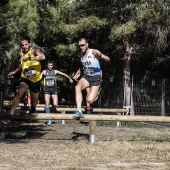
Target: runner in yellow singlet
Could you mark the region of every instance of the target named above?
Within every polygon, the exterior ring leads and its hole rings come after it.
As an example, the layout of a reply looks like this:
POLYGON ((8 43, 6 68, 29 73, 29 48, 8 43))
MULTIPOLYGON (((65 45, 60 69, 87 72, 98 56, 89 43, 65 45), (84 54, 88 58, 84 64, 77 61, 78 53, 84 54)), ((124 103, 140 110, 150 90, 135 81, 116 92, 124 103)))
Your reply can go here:
POLYGON ((7 124, 12 122, 12 120, 13 116, 21 98, 28 89, 30 90, 31 102, 31 107, 30 111, 31 113, 35 113, 36 111, 36 106, 38 103, 39 94, 40 90, 40 81, 42 77, 41 72, 41 60, 45 60, 45 55, 37 49, 31 47, 30 37, 23 37, 21 40, 21 50, 22 50, 20 54, 20 63, 16 69, 8 74, 8 78, 9 77, 15 74, 19 71, 22 70, 21 75, 21 79, 16 96, 14 98, 12 106, 10 111, 8 114, 6 119, 2 120, 2 123, 7 124))

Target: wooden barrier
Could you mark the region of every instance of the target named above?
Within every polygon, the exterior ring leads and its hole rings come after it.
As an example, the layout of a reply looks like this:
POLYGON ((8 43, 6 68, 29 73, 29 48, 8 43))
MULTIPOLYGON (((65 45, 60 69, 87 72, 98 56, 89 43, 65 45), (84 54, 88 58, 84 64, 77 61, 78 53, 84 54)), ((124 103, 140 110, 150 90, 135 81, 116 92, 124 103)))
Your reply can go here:
MULTIPOLYGON (((90 121, 89 126, 89 139, 90 143, 94 143, 95 142, 96 134, 96 122, 99 121, 116 121, 120 123, 120 121, 124 121, 147 122, 170 122, 170 117, 168 116, 162 117, 164 116, 132 116, 128 115, 129 109, 122 109, 102 108, 93 108, 93 114, 87 114, 84 115, 84 118, 82 118, 79 120, 86 121, 90 121), (111 113, 110 115, 102 114, 94 114, 95 113, 111 113), (118 115, 113 115, 115 113, 118 115)), ((57 112, 61 112, 61 114, 51 113, 49 114, 43 113, 25 114, 23 110, 22 112, 22 108, 20 111, 16 111, 15 116, 14 114, 14 119, 24 120, 28 119, 29 120, 50 120, 48 119, 55 120, 62 120, 62 124, 65 124, 65 120, 73 120, 73 114, 66 114, 66 112, 73 112, 77 109, 75 108, 67 108, 59 107, 58 109, 57 107, 57 112)), ((39 105, 36 107, 37 111, 44 111, 44 105, 39 105)))
MULTIPOLYGON (((84 118, 79 119, 82 120, 86 120, 90 121, 89 128, 89 139, 90 143, 94 143, 96 139, 96 121, 124 121, 147 122, 170 122, 170 116, 141 116, 115 115, 101 115, 91 114, 87 115, 88 114, 84 115, 84 118)), ((16 114, 15 113, 14 119, 22 119, 41 120, 49 120, 47 119, 56 120, 64 120, 62 119, 68 120, 72 120, 74 119, 72 114, 62 114, 50 113, 52 114, 39 113, 27 114, 27 115, 20 113, 16 114)))
MULTIPOLYGON (((112 113, 117 112, 123 113, 123 112, 127 113, 128 111, 128 109, 124 108, 125 109, 120 109, 106 108, 93 108, 93 112, 108 112, 112 113)), ((60 112, 64 111, 67 112, 74 112, 76 109, 76 107, 68 107, 70 108, 66 107, 57 107, 57 111, 60 112)), ((45 105, 43 104, 38 104, 36 108, 37 111, 44 111, 45 105)), ((19 105, 20 107, 24 106, 24 104, 20 103, 19 105)), ((50 107, 52 107, 51 104, 50 107)))
MULTIPOLYGON (((129 114, 129 109, 126 108, 122 109, 105 108, 104 108, 93 108, 93 113, 108 113, 112 114, 116 113, 118 115, 124 114, 127 115, 129 114)), ((74 112, 76 109, 76 107, 57 107, 57 112, 59 112, 63 114, 66 114, 66 112, 74 112)), ((25 111, 29 109, 28 108, 26 105, 25 107, 23 103, 19 103, 19 107, 22 109, 16 110, 16 114, 18 112, 25 112, 23 111, 27 112, 25 111), (22 108, 26 107, 25 108, 25 109, 22 108)), ((36 108, 36 109, 38 112, 43 111, 44 111, 45 107, 45 105, 43 104, 38 104, 36 108)), ((121 124, 121 122, 119 121, 117 121, 117 126, 120 126, 121 124)), ((10 105, 6 105, 6 109, 10 110, 8 109, 10 109, 10 105)), ((65 120, 64 119, 60 121, 62 122, 60 123, 65 124, 65 120)), ((85 112, 85 107, 83 107, 82 110, 84 109, 85 112)), ((52 105, 49 106, 52 107, 52 105)))
MULTIPOLYGON (((81 120, 87 120, 92 121, 90 120, 101 121, 118 121, 116 120, 123 121, 129 121, 142 122, 140 121, 147 122, 170 122, 170 116, 142 116, 136 115, 138 116, 122 115, 107 115, 89 114, 85 114, 83 119, 82 117, 81 120)), ((74 119, 72 114, 60 114, 52 113, 48 114, 44 113, 38 113, 26 114, 18 113, 14 115, 14 119, 20 119, 20 120, 24 119, 41 120, 49 120, 47 119, 56 120, 60 120, 64 119, 66 120, 70 120, 74 119)))
MULTIPOLYGON (((129 113, 129 109, 121 109, 105 108, 93 108, 93 112, 91 113, 107 113, 114 114, 116 113, 118 115, 125 115, 123 114, 128 115, 129 113)), ((57 110, 57 112, 60 112, 62 114, 66 114, 66 112, 72 112, 72 113, 77 109, 74 107, 70 108, 64 107, 58 107, 57 110)), ((37 112, 44 111, 45 105, 41 104, 38 104, 37 108, 36 106, 36 110, 39 111, 37 112)), ((117 126, 120 126, 121 125, 120 121, 117 121, 117 126)), ((19 112, 25 112, 22 109, 21 110, 17 110, 16 113, 19 112)), ((63 118, 62 123, 63 124, 65 124, 65 120, 63 118)), ((82 107, 82 111, 84 112, 85 112, 85 108, 83 108, 82 107), (84 111, 83 110, 84 109, 84 111)), ((22 108, 23 106, 23 104, 18 105, 22 108)))
MULTIPOLYGON (((118 108, 119 109, 107 108, 93 108, 93 112, 96 113, 96 112, 100 113, 104 112, 113 113, 122 113, 124 114, 125 112, 127 115, 129 110, 126 108, 122 109, 118 108)), ((60 112, 64 112, 62 111, 69 112, 74 112, 76 109, 76 107, 59 107, 61 106, 57 107, 57 111, 60 112)), ((39 111, 44 111, 45 107, 45 105, 43 104, 39 104, 36 106, 36 110, 39 111)), ((23 105, 25 104, 22 103, 19 103, 19 107, 21 108, 21 111, 23 107, 28 107, 23 105)), ((9 105, 4 106, 10 108, 10 105, 9 105)), ((85 107, 82 107, 82 109, 85 109, 85 107)), ((51 104, 50 107, 52 107, 51 104)))
MULTIPOLYGON (((27 110, 28 112, 28 107, 26 106, 22 103, 19 104, 20 109, 16 111, 14 115, 14 119, 33 119, 46 120, 50 119, 53 120, 58 119, 56 120, 61 120, 61 122, 64 126, 65 122, 65 120, 72 119, 73 119, 73 113, 72 115, 68 114, 65 113, 67 112, 72 112, 72 113, 77 109, 74 107, 70 108, 66 107, 59 107, 57 108, 57 112, 60 112, 61 114, 52 113, 48 114, 45 113, 29 114, 30 113, 26 114, 27 110), (57 115, 57 119, 56 117, 57 115)), ((95 112, 100 114, 102 113, 119 114, 117 115, 126 114, 127 116, 128 112, 128 109, 122 109, 104 108, 93 108, 93 116, 95 112)), ((87 113, 84 120, 83 118, 82 120, 87 122, 84 123, 89 123, 89 139, 90 143, 94 143, 95 139, 96 123, 96 121, 94 120, 86 119, 87 113), (90 124, 89 122, 90 120, 90 124)), ((45 105, 43 104, 38 104, 36 108, 36 109, 38 112, 42 111, 44 112, 45 105)), ((10 109, 10 105, 6 105, 6 106, 8 110, 10 109)), ((117 121, 117 125, 120 125, 120 121, 117 121)), ((85 110, 83 111, 84 113, 85 111, 85 110)), ((81 109, 83 110, 83 108, 81 109)), ((90 115, 92 115, 91 113, 90 115)), ((50 106, 51 108, 51 105, 50 106)))

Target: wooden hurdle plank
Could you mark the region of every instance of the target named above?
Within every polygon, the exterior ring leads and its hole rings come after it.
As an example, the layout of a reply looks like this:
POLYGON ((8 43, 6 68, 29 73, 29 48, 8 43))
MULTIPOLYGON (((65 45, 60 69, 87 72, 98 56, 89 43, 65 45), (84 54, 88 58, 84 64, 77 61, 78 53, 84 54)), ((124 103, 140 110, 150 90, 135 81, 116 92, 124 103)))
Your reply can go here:
MULTIPOLYGON (((109 121, 134 121, 139 122, 137 121, 152 122, 170 122, 170 116, 142 116, 136 115, 138 116, 122 115, 105 115, 92 114, 88 115, 84 115, 84 118, 81 118, 81 120, 89 120, 104 121, 102 120, 109 121)), ((61 119, 69 120, 74 119, 72 114, 60 114, 52 113, 48 114, 44 113, 37 113, 27 114, 17 113, 14 115, 14 119, 26 119, 41 120, 45 120, 49 119, 54 120, 63 120, 61 119)))
MULTIPOLYGON (((124 114, 128 115, 129 111, 129 109, 125 108, 121 109, 119 108, 115 109, 117 108, 93 108, 93 114, 96 113, 109 113, 113 114, 116 113, 118 115, 124 115, 124 114)), ((67 112, 73 112, 77 109, 74 107, 58 107, 57 110, 57 112, 62 112, 60 113, 65 114, 67 112)), ((38 104, 36 108, 36 109, 38 112, 43 111, 44 111, 44 109, 45 105, 43 104, 38 104)), ((121 125, 121 122, 119 121, 117 121, 116 125, 119 126, 121 125)), ((22 103, 19 104, 20 107, 24 107, 24 104, 22 103)), ((60 123, 65 124, 65 120, 64 119, 60 121, 62 122, 60 123)), ((23 112, 22 109, 17 111, 15 112, 23 112)), ((82 110, 83 112, 83 107, 82 110)), ((85 112, 85 107, 84 110, 85 112)))
MULTIPOLYGON (((117 113, 121 113, 125 112, 125 113, 129 110, 127 109, 119 109, 105 108, 93 108, 93 112, 102 112, 117 113)), ((57 108, 57 111, 60 112, 64 111, 67 112, 73 112, 77 109, 75 108, 65 108, 67 107, 64 108, 60 107, 62 108, 57 108)), ((39 111, 44 111, 44 107, 36 107, 36 110, 39 111)))
MULTIPOLYGON (((113 113, 111 112, 115 113, 118 112, 116 113, 121 113, 126 112, 124 113, 128 112, 128 109, 124 108, 125 109, 117 108, 119 109, 114 108, 116 109, 112 108, 93 108, 93 112, 106 112, 113 113)), ((76 107, 68 107, 70 108, 66 107, 57 107, 57 111, 60 112, 64 111, 69 112, 74 112, 76 109, 76 107)), ((45 105, 43 104, 38 104, 36 108, 37 111, 44 111, 45 105)), ((24 106, 24 104, 20 103, 19 105, 20 107, 24 106)), ((50 107, 52 107, 51 104, 50 107)))
MULTIPOLYGON (((93 112, 95 113, 96 112, 102 112, 117 113, 124 113, 128 112, 128 109, 121 109, 117 108, 119 109, 114 108, 116 109, 112 108, 93 108, 93 112)), ((73 112, 77 109, 75 108, 64 108, 60 107, 62 108, 57 108, 57 111, 60 112, 64 111, 67 112, 73 112)), ((36 110, 39 111, 44 111, 44 108, 42 107, 37 107, 36 110)), ((82 110, 83 112, 83 109, 82 110)))
MULTIPOLYGON (((81 120, 88 120, 90 121, 89 128, 89 141, 90 143, 94 143, 96 139, 96 121, 124 121, 147 122, 170 122, 170 116, 141 116, 115 115, 99 115, 92 114, 88 115, 84 115, 84 118, 81 118, 81 120)), ((39 113, 27 114, 27 115, 19 113, 14 115, 14 119, 24 119, 41 120, 49 120, 47 119, 56 120, 74 120, 73 115, 69 114, 62 114, 50 113, 52 114, 39 113)))

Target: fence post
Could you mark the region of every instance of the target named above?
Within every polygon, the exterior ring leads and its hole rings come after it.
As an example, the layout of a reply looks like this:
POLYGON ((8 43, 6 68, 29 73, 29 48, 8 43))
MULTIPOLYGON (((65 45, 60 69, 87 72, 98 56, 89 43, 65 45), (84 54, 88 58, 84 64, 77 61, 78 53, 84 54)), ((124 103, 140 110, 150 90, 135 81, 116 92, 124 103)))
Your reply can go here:
POLYGON ((165 80, 166 79, 162 78, 162 97, 161 104, 162 102, 161 107, 161 116, 165 116, 165 80))
POLYGON ((5 125, 4 127, 1 123, 0 128, 0 141, 5 139, 5 125))
POLYGON ((95 142, 96 138, 96 121, 95 120, 91 120, 89 126, 89 141, 91 144, 95 142))
MULTIPOLYGON (((61 123, 63 126, 65 124, 65 120, 62 120, 61 123)), ((61 114, 65 114, 65 111, 62 111, 61 114)))
MULTIPOLYGON (((121 126, 121 121, 119 119, 116 124, 116 126, 121 126)), ((121 115, 121 113, 117 113, 117 115, 121 115)))

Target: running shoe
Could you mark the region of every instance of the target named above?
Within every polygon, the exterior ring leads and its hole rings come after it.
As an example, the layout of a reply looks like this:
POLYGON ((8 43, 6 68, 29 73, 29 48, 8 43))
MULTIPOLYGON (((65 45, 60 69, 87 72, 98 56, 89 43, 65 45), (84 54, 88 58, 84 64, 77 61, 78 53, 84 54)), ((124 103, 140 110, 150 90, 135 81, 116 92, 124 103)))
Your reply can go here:
POLYGON ((51 119, 50 121, 49 119, 46 124, 48 126, 50 126, 52 123, 51 119))
POLYGON ((30 113, 36 113, 36 108, 32 106, 31 107, 31 108, 29 112, 30 113))
POLYGON ((73 115, 74 118, 83 118, 84 116, 82 112, 78 110, 76 110, 73 115))
POLYGON ((86 107, 85 110, 86 115, 87 114, 91 114, 93 110, 93 108, 91 107, 86 107))
POLYGON ((5 117, 7 118, 2 119, 1 122, 6 125, 11 124, 12 123, 12 119, 13 115, 9 114, 5 117))
POLYGON ((45 113, 50 113, 50 108, 48 107, 45 108, 45 113))
POLYGON ((3 119, 1 122, 6 125, 11 124, 12 123, 12 119, 8 119, 7 117, 7 119, 3 119))
POLYGON ((57 110, 55 106, 53 106, 50 108, 51 112, 52 113, 57 113, 57 110))

